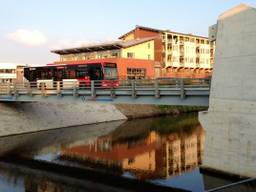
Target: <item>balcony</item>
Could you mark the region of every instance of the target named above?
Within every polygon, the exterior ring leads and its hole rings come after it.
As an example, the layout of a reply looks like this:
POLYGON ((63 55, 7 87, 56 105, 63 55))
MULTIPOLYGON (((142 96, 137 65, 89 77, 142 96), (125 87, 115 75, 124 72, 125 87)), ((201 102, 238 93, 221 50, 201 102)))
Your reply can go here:
POLYGON ((180 65, 179 63, 180 67, 185 67, 185 66, 184 62, 181 63, 180 61, 180 65))

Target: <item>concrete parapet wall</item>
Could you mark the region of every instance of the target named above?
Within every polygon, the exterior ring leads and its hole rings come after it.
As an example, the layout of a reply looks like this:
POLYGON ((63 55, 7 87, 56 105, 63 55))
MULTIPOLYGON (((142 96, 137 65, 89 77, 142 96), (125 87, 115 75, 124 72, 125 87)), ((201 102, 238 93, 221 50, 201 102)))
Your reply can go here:
POLYGON ((0 103, 0 136, 10 135, 37 131, 42 130, 46 130, 65 127, 82 125, 103 122, 125 119, 127 118, 124 115, 112 105, 108 104, 97 103, 67 102, 46 103, 35 102, 33 103, 0 103))

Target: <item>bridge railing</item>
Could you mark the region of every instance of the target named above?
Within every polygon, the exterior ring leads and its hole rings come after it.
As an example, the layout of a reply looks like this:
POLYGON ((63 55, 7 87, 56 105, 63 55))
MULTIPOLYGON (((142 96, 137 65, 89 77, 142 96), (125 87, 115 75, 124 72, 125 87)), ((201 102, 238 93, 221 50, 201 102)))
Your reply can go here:
POLYGON ((11 96, 28 95, 32 96, 35 95, 40 95, 44 96, 53 95, 60 95, 71 94, 75 96, 82 95, 95 97, 99 95, 109 96, 114 97, 117 95, 129 95, 133 97, 140 95, 152 95, 156 97, 160 97, 162 95, 174 94, 175 90, 183 99, 185 96, 185 92, 191 89, 202 88, 210 88, 210 78, 198 79, 188 79, 166 78, 160 78, 158 79, 153 79, 147 80, 143 79, 139 80, 112 80, 88 81, 66 80, 61 81, 45 80, 39 80, 36 82, 12 83, 0 83, 0 95, 13 95, 11 96), (170 90, 174 92, 170 93, 170 90))

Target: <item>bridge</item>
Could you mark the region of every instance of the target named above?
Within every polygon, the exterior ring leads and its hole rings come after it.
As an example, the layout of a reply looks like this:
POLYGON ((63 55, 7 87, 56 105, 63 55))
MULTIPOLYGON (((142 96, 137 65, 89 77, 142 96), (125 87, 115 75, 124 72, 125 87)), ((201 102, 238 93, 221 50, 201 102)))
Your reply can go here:
POLYGON ((90 101, 118 103, 135 104, 145 104, 168 105, 185 105, 208 106, 209 100, 210 80, 209 78, 199 79, 185 79, 170 78, 166 79, 142 80, 122 80, 118 81, 114 80, 104 81, 93 81, 87 82, 67 81, 55 81, 50 80, 46 81, 29 82, 21 84, 11 83, 0 84, 0 102, 13 102, 54 101, 80 100, 84 102, 90 101))

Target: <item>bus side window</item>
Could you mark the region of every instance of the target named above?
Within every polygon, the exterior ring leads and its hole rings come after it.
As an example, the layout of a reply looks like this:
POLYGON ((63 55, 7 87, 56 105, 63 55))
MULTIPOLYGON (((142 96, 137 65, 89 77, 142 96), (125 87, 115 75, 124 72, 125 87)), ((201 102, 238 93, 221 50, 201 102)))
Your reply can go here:
POLYGON ((99 70, 95 70, 95 80, 99 80, 100 79, 100 75, 99 70))
POLYGON ((72 71, 69 71, 68 79, 75 79, 76 78, 76 74, 74 70, 70 70, 72 71))

